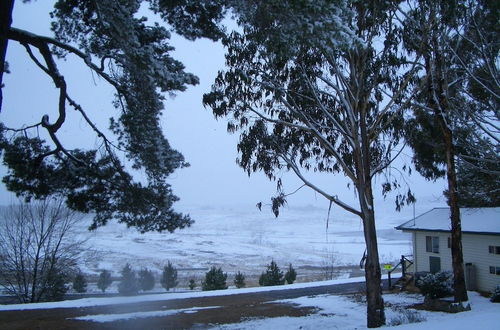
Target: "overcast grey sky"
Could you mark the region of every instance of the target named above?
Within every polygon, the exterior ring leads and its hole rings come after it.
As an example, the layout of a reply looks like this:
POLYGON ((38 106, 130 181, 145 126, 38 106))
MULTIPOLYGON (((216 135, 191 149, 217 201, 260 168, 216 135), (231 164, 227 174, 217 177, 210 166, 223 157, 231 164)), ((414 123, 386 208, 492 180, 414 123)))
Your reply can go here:
MULTIPOLYGON (((174 56, 185 64, 188 71, 198 75, 201 83, 166 101, 162 124, 166 135, 172 146, 183 153, 191 167, 177 171, 172 175, 171 182, 175 194, 182 198, 179 207, 183 209, 190 205, 241 205, 252 206, 260 201, 267 202, 275 191, 275 184, 268 181, 263 174, 258 173, 249 178, 243 170, 235 164, 238 135, 229 135, 226 131, 227 120, 215 120, 210 109, 204 109, 201 102, 202 95, 209 90, 218 70, 224 67, 224 50, 221 44, 205 40, 190 42, 175 36, 171 42, 176 48, 174 56)), ((9 126, 16 126, 38 122, 43 114, 48 113, 54 119, 57 94, 52 83, 29 59, 24 49, 14 42, 10 42, 7 57, 12 73, 5 76, 4 103, 0 119, 9 126)), ((101 129, 107 128, 109 117, 116 113, 112 105, 113 90, 94 75, 80 62, 69 57, 68 61, 59 61, 60 70, 67 80, 69 93, 84 107, 101 129)), ((51 1, 39 1, 28 4, 17 1, 14 9, 13 26, 29 30, 39 34, 50 35, 50 19, 48 15, 51 1)), ((417 213, 426 211, 430 205, 445 205, 444 199, 440 196, 444 186, 443 180, 436 183, 427 182, 415 173, 407 180, 418 198, 417 213)), ((70 147, 92 146, 97 142, 82 120, 72 112, 63 131, 65 143, 70 147)), ((356 205, 354 192, 346 188, 347 181, 341 173, 337 175, 314 175, 314 180, 328 191, 356 205)), ((328 202, 305 188, 289 198, 289 204, 300 206, 310 205, 327 208, 328 202)), ((284 173, 285 191, 292 191, 302 185, 294 175, 284 173)), ((13 199, 2 184, 0 188, 1 204, 7 204, 13 199)), ((375 183, 376 199, 381 200, 379 184, 375 183)), ((385 203, 394 203, 390 196, 385 203)), ((6 172, 2 166, 0 176, 6 172)))

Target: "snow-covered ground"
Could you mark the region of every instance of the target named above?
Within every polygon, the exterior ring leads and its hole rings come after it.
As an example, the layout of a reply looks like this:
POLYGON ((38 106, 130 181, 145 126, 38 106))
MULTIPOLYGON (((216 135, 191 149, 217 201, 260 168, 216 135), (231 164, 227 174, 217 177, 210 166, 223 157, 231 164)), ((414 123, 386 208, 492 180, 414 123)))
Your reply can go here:
MULTIPOLYGON (((361 222, 358 218, 337 208, 332 211, 327 225, 327 208, 310 207, 284 208, 277 220, 267 208, 261 212, 255 207, 246 208, 236 207, 217 208, 209 207, 184 207, 196 222, 192 227, 171 233, 152 233, 140 234, 134 229, 115 223, 111 223, 90 233, 85 230, 87 223, 81 227, 80 236, 88 238, 87 245, 90 249, 81 265, 82 270, 88 274, 96 274, 102 269, 109 269, 116 277, 124 264, 129 263, 136 269, 146 266, 159 274, 168 259, 179 269, 180 286, 186 286, 189 278, 200 280, 208 268, 212 266, 222 267, 231 280, 233 274, 240 271, 249 276, 258 276, 271 260, 275 260, 282 269, 286 268, 288 263, 292 263, 298 273, 298 281, 320 280, 324 279, 323 270, 326 266, 337 266, 354 265, 352 269, 345 267, 335 277, 349 277, 352 270, 358 269, 353 275, 359 275, 359 262, 365 249, 361 222)), ((408 219, 393 211, 392 203, 385 212, 381 212, 377 221, 379 250, 382 263, 395 263, 402 254, 411 254, 411 244, 409 235, 396 231, 393 227, 408 219)))
MULTIPOLYGON (((360 297, 328 295, 306 296, 293 299, 273 301, 269 303, 285 303, 303 307, 315 307, 316 313, 303 317, 282 317, 245 320, 237 324, 216 325, 215 329, 360 329, 366 329, 366 309, 365 302, 360 297)), ((422 295, 404 293, 383 295, 386 302, 386 316, 388 325, 400 325, 400 329, 441 329, 468 330, 478 326, 485 330, 499 329, 500 319, 500 304, 492 304, 487 298, 481 297, 477 292, 469 292, 471 311, 455 314, 450 314, 438 312, 418 311, 407 307, 417 303, 421 303, 423 299, 422 295), (409 323, 408 319, 413 321, 418 323, 409 323)), ((266 287, 205 292, 172 293, 138 296, 134 297, 94 298, 48 303, 12 305, 0 305, 0 310, 38 309, 55 308, 73 308, 95 306, 111 304, 147 301, 158 301, 196 297, 237 294, 245 292, 260 292, 270 290, 280 290, 358 281, 360 278, 319 282, 315 283, 305 283, 276 287, 266 287)), ((113 314, 102 314, 81 316, 76 319, 92 322, 104 323, 123 320, 173 315, 177 313, 197 313, 200 309, 216 308, 220 306, 208 306, 203 308, 197 307, 174 310, 166 310, 113 314)))

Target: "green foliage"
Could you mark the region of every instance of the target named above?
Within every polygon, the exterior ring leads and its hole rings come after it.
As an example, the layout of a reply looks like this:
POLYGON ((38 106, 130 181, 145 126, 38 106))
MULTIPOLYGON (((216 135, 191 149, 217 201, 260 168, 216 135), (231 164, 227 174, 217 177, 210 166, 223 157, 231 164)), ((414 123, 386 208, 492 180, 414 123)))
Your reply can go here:
POLYGON ((43 289, 39 301, 59 301, 63 300, 64 296, 68 290, 68 286, 66 284, 70 279, 69 274, 65 271, 57 267, 55 267, 52 271, 48 272, 43 280, 43 289))
POLYGON ((285 280, 282 272, 277 265, 273 260, 267 267, 267 268, 266 272, 262 273, 259 279, 259 285, 264 286, 284 285, 285 280))
MULTIPOLYGON (((172 57, 171 33, 170 28, 190 39, 205 37, 216 40, 222 37, 223 30, 219 23, 224 16, 226 0, 138 1, 70 1, 54 1, 54 9, 50 15, 53 38, 38 37, 37 31, 9 30, 5 35, 33 50, 51 81, 58 89, 60 100, 54 119, 34 111, 30 118, 43 118, 41 122, 29 122, 29 118, 24 119, 19 130, 7 130, 0 122, 0 149, 7 172, 3 180, 8 189, 27 199, 42 198, 52 195, 67 196, 69 207, 82 212, 95 214, 91 229, 105 224, 112 218, 142 231, 171 231, 188 226, 192 223, 190 217, 174 211, 172 206, 179 199, 173 193, 167 179, 176 169, 188 166, 182 154, 172 148, 163 133, 160 123, 165 93, 183 92, 190 85, 198 85, 199 79, 191 73, 186 72, 183 64, 172 57), (94 125, 94 112, 84 108, 68 95, 70 79, 63 77, 56 58, 64 58, 69 54, 75 56, 97 76, 114 88, 116 97, 112 103, 117 111, 117 118, 110 118, 110 129, 114 136, 106 136, 100 129, 101 124, 94 125), (67 114, 70 107, 90 125, 98 140, 98 149, 67 149, 67 143, 56 133, 72 119, 67 114), (169 28, 148 21, 142 10, 158 15, 169 24, 169 28), (125 168, 123 159, 131 163, 134 171, 139 171, 145 180, 134 180, 134 173, 125 168), (45 130, 51 141, 47 142, 38 138, 40 129, 45 130)), ((3 67, 5 51, 0 58, 3 67)), ((2 13, 2 17, 7 19, 9 13, 2 13)), ((15 109, 1 109, 8 112, 15 109)), ((2 82, 3 69, 0 78, 2 82)))
POLYGON ((453 273, 444 271, 433 274, 428 274, 424 276, 416 281, 416 285, 420 290, 423 295, 429 298, 434 299, 445 297, 453 294, 453 273))
POLYGON ((153 272, 147 269, 148 268, 144 268, 139 271, 139 278, 138 280, 140 288, 143 291, 148 291, 153 289, 155 284, 155 280, 153 272))
POLYGON ((111 285, 112 281, 110 272, 106 270, 102 270, 99 276, 98 282, 97 283, 97 287, 104 293, 107 288, 111 285))
POLYGON ((235 276, 234 283, 237 288, 242 288, 246 286, 245 279, 245 277, 239 270, 235 276))
POLYGON ((75 275, 74 281, 73 279, 73 290, 74 290, 79 293, 83 293, 87 291, 87 282, 83 273, 79 272, 75 275))
POLYGON ((118 290, 120 294, 129 296, 130 295, 135 295, 137 294, 139 289, 138 284, 138 283, 135 271, 131 268, 129 264, 127 263, 121 271, 121 281, 118 286, 118 290))
POLYGON ((496 303, 500 303, 500 285, 497 285, 495 289, 490 298, 490 301, 496 303))
POLYGON ((178 285, 177 278, 177 270, 172 264, 169 260, 166 266, 165 264, 162 275, 161 282, 162 287, 166 289, 168 291, 172 288, 176 287, 178 285))
POLYGON ((293 284, 296 279, 297 275, 297 274, 291 263, 290 262, 287 272, 286 272, 284 277, 288 285, 289 284, 293 284))
POLYGON ((189 281, 189 285, 188 285, 190 290, 194 290, 196 287, 196 283, 194 279, 190 279, 189 281))
POLYGON ((204 291, 215 290, 222 290, 227 289, 226 281, 227 279, 227 274, 222 272, 222 271, 221 267, 217 268, 213 265, 210 270, 206 273, 204 281, 202 283, 202 290, 204 291))

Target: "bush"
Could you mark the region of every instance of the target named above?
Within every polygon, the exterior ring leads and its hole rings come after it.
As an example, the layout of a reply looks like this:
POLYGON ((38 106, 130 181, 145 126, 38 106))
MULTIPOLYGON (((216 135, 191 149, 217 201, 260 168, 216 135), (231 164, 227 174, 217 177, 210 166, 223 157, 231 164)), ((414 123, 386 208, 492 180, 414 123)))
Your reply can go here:
POLYGON ((190 279, 189 282, 189 288, 190 290, 194 290, 196 288, 196 284, 194 279, 190 279))
POLYGON ((153 289, 155 284, 155 280, 154 275, 151 271, 146 268, 143 268, 139 273, 139 285, 142 291, 148 291, 153 289))
POLYGON ((214 266, 205 274, 205 279, 202 283, 202 290, 204 291, 215 290, 220 290, 227 289, 226 281, 227 279, 227 274, 222 272, 222 268, 217 268, 214 266))
POLYGON ((496 288, 493 293, 490 299, 490 301, 496 303, 500 303, 500 285, 497 285, 496 288))
POLYGON ((266 286, 283 285, 285 280, 283 276, 283 272, 282 272, 274 261, 270 261, 272 262, 267 266, 267 269, 265 273, 262 273, 259 279, 259 285, 264 286, 266 286))
POLYGON ((44 286, 45 290, 40 296, 39 301, 62 301, 68 289, 66 283, 71 278, 67 273, 56 267, 56 268, 48 272, 47 276, 44 280, 44 286))
POLYGON ((245 277, 242 273, 238 271, 238 272, 235 276, 234 283, 237 288, 242 288, 246 286, 245 281, 245 277))
POLYGON ((99 278, 97 283, 97 287, 102 290, 103 294, 105 291, 111 284, 112 283, 110 271, 104 270, 100 273, 99 278))
POLYGON ((420 290, 422 294, 428 298, 435 299, 444 297, 449 296, 453 294, 453 275, 451 272, 447 272, 439 272, 435 274, 428 274, 424 276, 417 280, 416 285, 420 290))
POLYGON ((118 286, 118 290, 120 294, 125 295, 136 295, 138 292, 138 285, 135 271, 133 271, 128 263, 127 263, 125 267, 123 268, 121 272, 122 276, 121 281, 118 286))
POLYGON ((297 274, 291 263, 290 262, 287 272, 285 273, 285 277, 284 277, 288 285, 289 284, 293 284, 296 279, 297 274))
POLYGON ((177 270, 172 264, 169 260, 166 266, 165 266, 162 274, 161 283, 162 287, 169 291, 170 288, 174 288, 178 285, 177 278, 177 270))
POLYGON ((87 291, 87 282, 84 275, 80 272, 78 272, 73 281, 73 290, 79 293, 83 293, 87 291))
POLYGON ((391 319, 389 321, 387 325, 390 326, 397 326, 405 324, 417 323, 425 321, 427 319, 418 312, 414 310, 408 309, 402 309, 402 308, 397 310, 398 314, 398 315, 391 319))

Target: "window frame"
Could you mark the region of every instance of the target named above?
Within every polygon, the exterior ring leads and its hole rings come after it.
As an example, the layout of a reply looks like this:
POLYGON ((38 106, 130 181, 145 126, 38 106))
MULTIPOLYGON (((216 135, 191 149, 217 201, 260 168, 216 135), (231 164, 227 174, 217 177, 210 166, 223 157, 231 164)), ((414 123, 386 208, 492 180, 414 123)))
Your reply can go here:
POLYGON ((490 254, 500 255, 500 246, 489 245, 488 248, 489 255, 490 254))
POLYGON ((500 276, 500 267, 496 266, 489 266, 489 273, 492 275, 496 275, 500 276))
POLYGON ((439 240, 439 236, 425 236, 426 240, 426 252, 431 253, 435 253, 439 254, 439 246, 440 248, 439 240))

